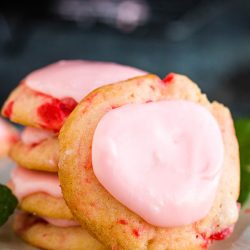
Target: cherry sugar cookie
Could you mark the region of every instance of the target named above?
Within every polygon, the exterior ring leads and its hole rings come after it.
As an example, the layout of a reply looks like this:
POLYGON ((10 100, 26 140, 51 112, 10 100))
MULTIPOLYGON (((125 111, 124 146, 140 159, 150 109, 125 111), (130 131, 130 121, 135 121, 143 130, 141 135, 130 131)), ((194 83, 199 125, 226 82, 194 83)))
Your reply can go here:
POLYGON ((59 178, 66 203, 80 224, 86 226, 102 242, 109 248, 118 250, 167 250, 191 250, 206 249, 215 240, 222 240, 230 235, 238 218, 237 200, 239 193, 239 162, 238 145, 230 112, 226 107, 216 102, 211 103, 195 84, 184 75, 170 74, 163 80, 154 75, 141 76, 129 80, 99 88, 92 92, 82 100, 66 121, 59 135, 60 152, 59 163, 59 178))
POLYGON ((27 126, 21 134, 21 138, 11 147, 10 153, 10 157, 18 164, 24 167, 29 169, 42 171, 53 172, 58 172, 59 150, 59 145, 57 135, 55 133, 40 129, 28 127, 27 126))
POLYGON ((141 70, 127 66, 106 62, 99 62, 79 60, 60 61, 37 70, 31 73, 22 80, 20 84, 10 95, 3 107, 2 114, 12 121, 22 125, 51 130, 58 132, 62 126, 67 117, 83 97, 96 88, 110 83, 119 81, 145 74, 145 72, 141 70))

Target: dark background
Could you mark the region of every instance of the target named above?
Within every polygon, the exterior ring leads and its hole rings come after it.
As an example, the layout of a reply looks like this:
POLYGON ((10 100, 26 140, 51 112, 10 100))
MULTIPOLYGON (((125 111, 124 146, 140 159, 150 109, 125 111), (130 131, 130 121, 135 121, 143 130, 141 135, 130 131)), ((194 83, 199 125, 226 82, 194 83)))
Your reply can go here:
POLYGON ((88 59, 113 61, 138 67, 163 76, 172 71, 179 73, 186 74, 199 84, 203 91, 207 93, 210 99, 217 99, 230 107, 235 117, 250 116, 250 0, 171 0, 78 0, 10 1, 0 1, 0 104, 24 76, 32 70, 61 59, 88 59))

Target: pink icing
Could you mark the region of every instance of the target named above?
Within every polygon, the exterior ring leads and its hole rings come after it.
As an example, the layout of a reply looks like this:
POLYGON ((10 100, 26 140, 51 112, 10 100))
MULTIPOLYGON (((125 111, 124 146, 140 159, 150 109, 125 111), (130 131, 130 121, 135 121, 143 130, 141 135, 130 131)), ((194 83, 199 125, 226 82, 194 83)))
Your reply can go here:
POLYGON ((55 133, 47 130, 35 128, 29 127, 25 127, 25 128, 21 134, 21 138, 22 142, 29 145, 32 144, 36 144, 48 138, 56 135, 55 133))
POLYGON ((32 89, 52 96, 61 99, 67 97, 72 97, 78 102, 85 96, 93 90, 103 85, 124 80, 141 75, 147 74, 146 72, 132 67, 106 62, 101 62, 77 60, 72 60, 70 61, 60 61, 35 71, 28 75, 25 79, 25 84, 32 89))
POLYGON ((0 150, 0 156, 1 158, 7 156, 9 151, 11 147, 19 138, 19 136, 18 131, 4 120, 0 118, 0 143, 1 141, 0 150))
POLYGON ((167 100, 169 101, 152 102, 144 104, 129 104, 110 111, 100 120, 94 135, 92 147, 92 160, 94 173, 102 185, 118 200, 149 223, 156 226, 165 227, 179 226, 189 224, 201 219, 207 215, 213 203, 220 176, 224 153, 224 146, 220 130, 216 121, 209 111, 200 105, 189 101, 179 100, 167 100))
POLYGON ((13 136, 16 137, 18 137, 18 134, 16 130, 7 122, 1 118, 0 119, 0 140, 4 140, 8 139, 13 136))
POLYGON ((18 136, 18 134, 17 130, 13 129, 15 128, 13 127, 8 123, 4 120, 0 118, 0 139, 2 143, 13 139, 14 141, 17 140, 18 136))
POLYGON ((58 227, 68 227, 79 226, 79 223, 73 220, 71 220, 57 219, 45 217, 41 217, 50 224, 58 227))
POLYGON ((30 170, 20 167, 16 167, 12 172, 11 178, 11 182, 13 185, 15 194, 18 198, 20 200, 29 195, 39 192, 43 192, 55 197, 62 197, 62 194, 60 186, 59 180, 56 174, 51 174, 46 172, 42 172, 30 170))

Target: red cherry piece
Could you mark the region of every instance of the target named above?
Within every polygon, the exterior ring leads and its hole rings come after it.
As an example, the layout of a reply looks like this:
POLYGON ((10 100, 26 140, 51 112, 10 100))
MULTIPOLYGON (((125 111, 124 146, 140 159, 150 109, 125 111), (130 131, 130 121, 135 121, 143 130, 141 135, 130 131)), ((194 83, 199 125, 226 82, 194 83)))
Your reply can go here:
POLYGON ((14 101, 10 101, 7 105, 3 112, 6 117, 9 118, 11 117, 13 109, 14 101))
POLYGON ((139 230, 135 229, 133 231, 134 236, 138 238, 140 235, 140 234, 139 230))
POLYGON ((169 73, 163 80, 163 82, 167 84, 168 83, 169 83, 174 79, 175 75, 174 73, 169 73))
POLYGON ((213 241, 214 240, 223 240, 229 237, 233 231, 234 227, 235 226, 230 226, 232 227, 229 227, 221 231, 211 235, 209 238, 209 239, 213 241))
POLYGON ((118 222, 118 223, 123 225, 127 225, 128 223, 126 220, 122 219, 121 218, 118 222))
POLYGON ((57 131, 60 130, 61 127, 66 117, 70 114, 77 104, 75 100, 72 98, 64 98, 63 100, 53 99, 53 97, 50 101, 43 104, 37 109, 37 113, 41 120, 41 125, 43 128, 50 129, 57 131))

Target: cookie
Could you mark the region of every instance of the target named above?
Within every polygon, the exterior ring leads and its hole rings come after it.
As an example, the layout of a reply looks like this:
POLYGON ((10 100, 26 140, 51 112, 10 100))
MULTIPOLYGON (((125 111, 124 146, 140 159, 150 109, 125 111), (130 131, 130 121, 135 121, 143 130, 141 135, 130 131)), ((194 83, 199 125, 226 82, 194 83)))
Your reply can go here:
POLYGON ((23 240, 32 245, 43 249, 54 250, 62 249, 63 250, 102 250, 106 249, 84 229, 78 226, 66 227, 60 227, 52 225, 41 219, 32 215, 27 214, 23 213, 17 213, 14 218, 13 228, 17 235, 23 239, 23 240))
POLYGON ((191 250, 206 249, 213 240, 221 240, 229 236, 238 217, 237 199, 239 194, 239 164, 238 145, 230 112, 226 107, 216 102, 210 103, 206 97, 194 83, 185 76, 170 74, 163 81, 156 76, 150 75, 139 77, 115 84, 99 88, 85 97, 68 118, 59 135, 60 152, 59 169, 59 177, 63 193, 67 204, 78 221, 94 233, 99 240, 112 249, 128 250, 142 249, 159 250, 163 249, 180 250, 191 250), (187 100, 200 105, 211 113, 217 122, 221 133, 224 146, 224 157, 222 171, 214 201, 209 212, 204 218, 189 225, 174 227, 162 227, 151 225, 116 199, 103 187, 94 174, 92 164, 92 141, 98 123, 107 112, 127 104, 144 103, 173 99, 178 100, 187 100))
POLYGON ((10 94, 3 107, 2 114, 14 122, 27 126, 51 130, 58 132, 62 126, 65 120, 81 99, 91 91, 98 87, 114 82, 145 74, 144 71, 127 66, 106 62, 100 62, 77 60, 67 61, 60 61, 40 69, 33 72, 23 79, 18 87, 10 94))
POLYGON ((51 137, 38 142, 40 143, 27 144, 20 140, 18 141, 11 147, 9 156, 19 165, 29 169, 42 171, 53 172, 58 172, 59 150, 59 145, 57 137, 51 137))

